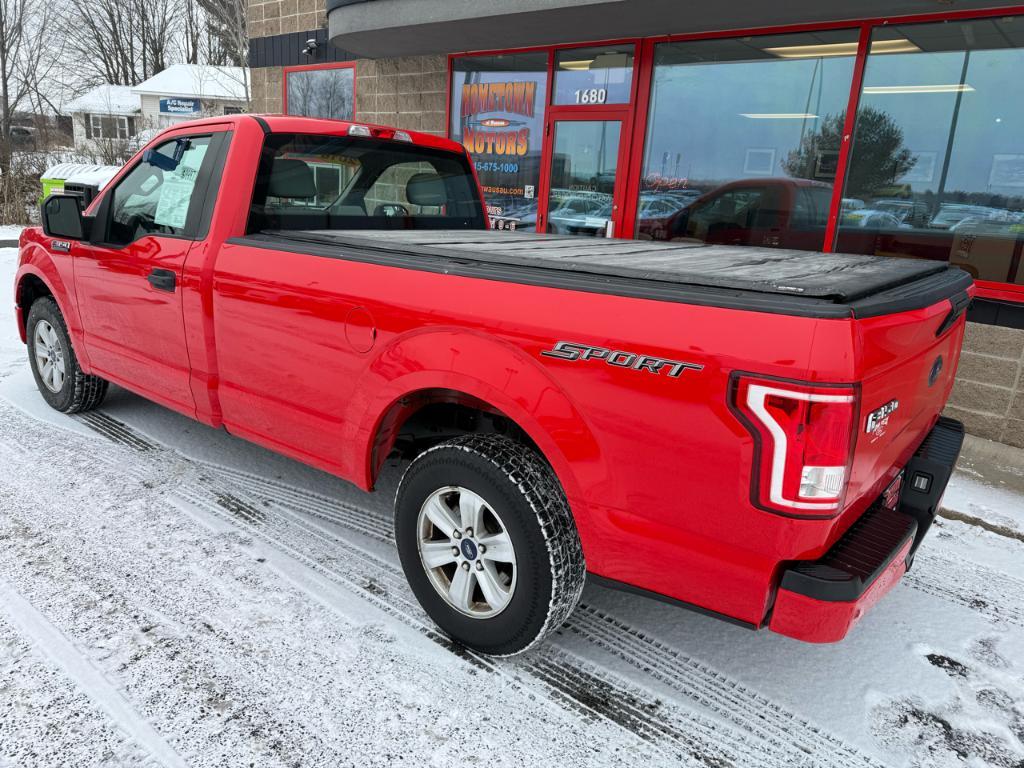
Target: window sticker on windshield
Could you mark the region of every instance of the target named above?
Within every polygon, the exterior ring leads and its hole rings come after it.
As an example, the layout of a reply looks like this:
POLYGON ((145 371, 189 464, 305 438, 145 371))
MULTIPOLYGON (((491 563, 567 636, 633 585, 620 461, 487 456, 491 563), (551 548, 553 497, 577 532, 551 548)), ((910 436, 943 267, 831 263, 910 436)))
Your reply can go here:
POLYGON ((189 148, 174 171, 165 173, 160 191, 160 195, 153 221, 158 225, 179 229, 184 228, 191 198, 198 174, 207 148, 207 144, 197 144, 189 148))

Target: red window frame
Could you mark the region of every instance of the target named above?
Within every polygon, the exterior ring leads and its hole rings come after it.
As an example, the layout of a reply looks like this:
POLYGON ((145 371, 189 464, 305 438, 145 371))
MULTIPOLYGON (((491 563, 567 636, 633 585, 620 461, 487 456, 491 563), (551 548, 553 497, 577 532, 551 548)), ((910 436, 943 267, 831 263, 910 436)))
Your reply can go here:
MULTIPOLYGON (((633 78, 632 102, 628 105, 632 113, 631 135, 623 138, 630 143, 629 159, 623 179, 625 190, 622 225, 616 237, 631 239, 634 227, 647 130, 653 69, 654 47, 661 43, 847 29, 859 29, 859 40, 848 103, 846 120, 833 189, 833 196, 825 235, 824 252, 834 252, 841 205, 861 88, 873 30, 884 26, 1019 16, 1024 16, 1024 5, 1010 7, 873 17, 840 21, 719 30, 628 39, 585 41, 563 44, 449 53, 447 65, 446 136, 451 137, 452 76, 454 59, 543 51, 548 53, 548 86, 545 104, 545 139, 541 166, 546 168, 550 160, 549 130, 552 110, 559 111, 567 109, 564 105, 552 106, 555 51, 559 50, 604 45, 636 43, 633 78)), ((1024 303, 1024 285, 978 280, 978 297, 1024 303)), ((596 107, 583 105, 570 107, 574 110, 588 110, 596 107)), ((546 190, 538 189, 538 194, 546 194, 546 190)))
POLYGON ((287 107, 288 73, 295 72, 334 69, 353 69, 353 120, 358 110, 357 93, 356 62, 352 61, 345 62, 328 62, 304 65, 297 65, 282 67, 282 114, 288 114, 287 107))

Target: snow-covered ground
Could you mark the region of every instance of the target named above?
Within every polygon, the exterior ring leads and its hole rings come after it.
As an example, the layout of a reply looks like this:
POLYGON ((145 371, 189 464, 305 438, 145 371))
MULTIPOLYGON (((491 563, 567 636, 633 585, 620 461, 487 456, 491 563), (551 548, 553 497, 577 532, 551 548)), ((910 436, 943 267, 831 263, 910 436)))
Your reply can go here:
MULTIPOLYGON (((978 465, 957 474, 947 498, 952 518, 940 519, 911 572, 841 645, 810 646, 638 598, 589 586, 579 611, 550 643, 519 659, 494 661, 451 647, 431 626, 406 588, 390 538, 389 507, 398 467, 390 466, 380 492, 370 497, 328 476, 115 390, 100 412, 72 419, 48 410, 35 389, 7 300, 0 315, 0 766, 692 766, 861 768, 1024 765, 1024 498, 1010 486, 990 486, 978 465)), ((0 249, 0 290, 8 290, 16 261, 15 249, 0 249)))

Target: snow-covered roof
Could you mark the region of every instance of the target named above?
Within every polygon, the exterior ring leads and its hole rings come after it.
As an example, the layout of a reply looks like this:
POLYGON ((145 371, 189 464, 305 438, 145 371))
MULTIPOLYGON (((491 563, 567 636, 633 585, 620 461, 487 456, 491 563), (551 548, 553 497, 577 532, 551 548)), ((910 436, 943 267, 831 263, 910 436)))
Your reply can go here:
POLYGON ((78 174, 94 172, 107 167, 102 165, 73 162, 64 162, 48 167, 40 177, 44 179, 52 179, 65 180, 78 174))
POLYGON ((174 64, 133 88, 132 91, 136 94, 193 98, 203 98, 247 101, 248 68, 241 67, 185 64, 174 64))
POLYGON ((85 171, 77 172, 72 174, 65 179, 65 184, 76 183, 74 184, 95 186, 98 190, 102 190, 114 177, 120 171, 122 166, 110 165, 104 165, 85 171))
POLYGON ((103 84, 72 100, 64 108, 67 113, 96 113, 126 115, 134 114, 141 109, 140 99, 129 86, 103 84))

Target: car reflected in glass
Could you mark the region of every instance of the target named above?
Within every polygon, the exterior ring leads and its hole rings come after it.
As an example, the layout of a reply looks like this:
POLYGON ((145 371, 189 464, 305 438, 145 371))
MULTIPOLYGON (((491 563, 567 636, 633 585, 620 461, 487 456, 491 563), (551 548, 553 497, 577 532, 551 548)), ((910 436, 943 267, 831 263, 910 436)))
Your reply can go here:
POLYGON ((821 250, 832 194, 832 185, 810 180, 786 178, 738 179, 718 186, 696 198, 679 197, 651 199, 648 209, 652 213, 658 210, 655 203, 671 203, 677 209, 668 215, 641 216, 637 235, 642 238, 676 241, 693 241, 713 244, 750 245, 807 250, 821 250))

